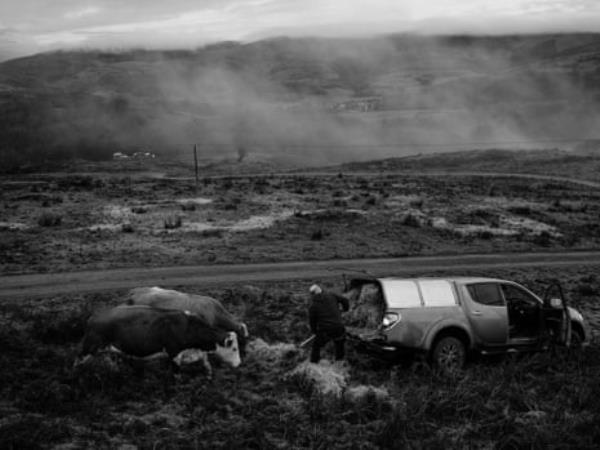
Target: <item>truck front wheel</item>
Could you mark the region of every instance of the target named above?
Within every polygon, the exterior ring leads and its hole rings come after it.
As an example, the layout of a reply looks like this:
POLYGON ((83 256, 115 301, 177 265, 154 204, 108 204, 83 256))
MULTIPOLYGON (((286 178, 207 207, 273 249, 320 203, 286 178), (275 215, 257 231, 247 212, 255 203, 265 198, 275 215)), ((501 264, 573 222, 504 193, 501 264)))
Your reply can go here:
POLYGON ((434 368, 444 373, 453 373, 461 369, 464 365, 466 361, 466 350, 465 346, 461 340, 453 336, 446 336, 439 339, 436 343, 432 351, 431 356, 432 363, 434 368))

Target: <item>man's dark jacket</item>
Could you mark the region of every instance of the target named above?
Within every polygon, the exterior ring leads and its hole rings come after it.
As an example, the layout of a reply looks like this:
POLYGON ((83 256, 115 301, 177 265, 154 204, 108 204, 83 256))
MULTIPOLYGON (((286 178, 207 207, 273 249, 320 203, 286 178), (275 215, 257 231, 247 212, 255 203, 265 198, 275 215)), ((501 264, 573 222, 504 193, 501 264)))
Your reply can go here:
POLYGON ((315 295, 309 309, 309 324, 312 332, 325 331, 343 330, 344 327, 342 319, 339 304, 344 311, 348 311, 349 307, 348 299, 335 293, 322 291, 322 293, 315 295))

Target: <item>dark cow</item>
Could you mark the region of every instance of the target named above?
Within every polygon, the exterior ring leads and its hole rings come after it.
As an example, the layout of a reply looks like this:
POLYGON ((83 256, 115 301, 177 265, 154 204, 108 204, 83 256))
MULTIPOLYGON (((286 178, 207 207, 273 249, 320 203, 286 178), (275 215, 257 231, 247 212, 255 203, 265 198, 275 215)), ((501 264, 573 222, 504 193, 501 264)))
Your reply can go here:
MULTIPOLYGON (((219 358, 233 367, 237 367, 241 362, 236 334, 210 325, 201 317, 187 311, 161 309, 143 305, 115 307, 95 314, 89 319, 85 335, 83 339, 80 357, 94 354, 100 349, 111 346, 128 355, 138 357, 147 357, 165 351, 171 359, 175 359, 183 350, 194 349, 214 352, 219 358)), ((209 374, 211 369, 205 354, 203 360, 209 374)))
POLYGON ((156 287, 143 287, 132 289, 128 296, 127 303, 133 305, 147 305, 159 308, 186 310, 201 317, 212 326, 237 333, 240 349, 242 356, 245 354, 245 348, 249 334, 246 325, 236 320, 234 316, 228 312, 218 300, 211 297, 192 294, 188 294, 173 290, 169 290, 156 287))

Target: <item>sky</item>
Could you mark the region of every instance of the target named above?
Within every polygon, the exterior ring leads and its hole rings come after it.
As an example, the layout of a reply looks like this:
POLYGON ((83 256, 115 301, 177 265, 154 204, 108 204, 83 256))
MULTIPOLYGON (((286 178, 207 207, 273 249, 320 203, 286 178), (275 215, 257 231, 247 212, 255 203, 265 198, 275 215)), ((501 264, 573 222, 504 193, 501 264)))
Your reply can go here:
POLYGON ((120 49, 131 47, 154 48, 191 48, 222 40, 251 41, 273 36, 364 36, 397 32, 436 34, 460 33, 485 34, 590 31, 600 32, 600 0, 167 0, 0 0, 0 60, 51 50, 76 48, 93 49, 101 48, 120 49))

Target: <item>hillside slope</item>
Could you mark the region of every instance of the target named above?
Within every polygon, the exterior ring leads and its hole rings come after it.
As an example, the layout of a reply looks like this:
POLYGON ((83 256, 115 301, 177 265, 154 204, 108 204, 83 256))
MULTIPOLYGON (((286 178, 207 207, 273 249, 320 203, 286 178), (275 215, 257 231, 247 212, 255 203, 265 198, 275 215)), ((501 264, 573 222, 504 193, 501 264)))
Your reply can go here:
POLYGON ((73 156, 104 160, 114 152, 147 149, 157 153, 188 151, 192 143, 198 143, 203 156, 256 152, 280 155, 309 163, 398 156, 434 149, 471 147, 476 143, 512 143, 593 138, 599 125, 600 81, 600 34, 486 37, 419 37, 402 35, 368 39, 272 39, 246 44, 228 42, 191 51, 55 52, 0 63, 0 164, 6 170, 73 156))

